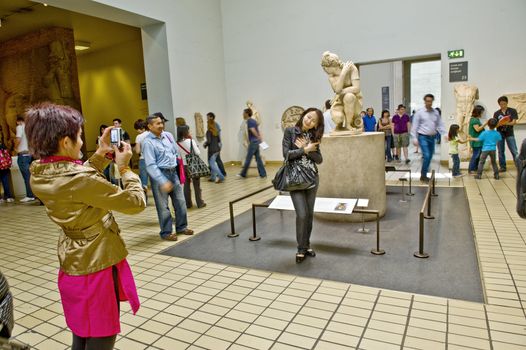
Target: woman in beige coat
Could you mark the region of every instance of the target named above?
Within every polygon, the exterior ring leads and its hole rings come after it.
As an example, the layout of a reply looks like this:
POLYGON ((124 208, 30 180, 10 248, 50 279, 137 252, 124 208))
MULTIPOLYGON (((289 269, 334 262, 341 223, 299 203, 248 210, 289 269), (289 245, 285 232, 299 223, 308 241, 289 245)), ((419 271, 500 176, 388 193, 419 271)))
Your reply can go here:
POLYGON ((139 309, 139 301, 130 267, 126 260, 127 252, 117 224, 112 214, 112 210, 128 214, 138 213, 145 208, 145 197, 139 178, 128 166, 132 154, 130 145, 123 143, 121 148, 111 147, 109 137, 111 128, 106 129, 100 139, 100 146, 92 157, 85 163, 81 162, 82 132, 83 118, 79 112, 69 107, 45 103, 29 108, 26 114, 26 129, 30 151, 37 160, 31 166, 31 186, 35 194, 45 205, 49 218, 62 229, 58 244, 58 254, 60 265, 58 284, 67 325, 73 332, 73 350, 97 349, 101 350, 112 349, 115 341, 116 334, 120 332, 119 311, 119 301, 129 300, 134 313, 139 309), (124 190, 108 182, 102 172, 110 161, 112 152, 122 178, 124 190))

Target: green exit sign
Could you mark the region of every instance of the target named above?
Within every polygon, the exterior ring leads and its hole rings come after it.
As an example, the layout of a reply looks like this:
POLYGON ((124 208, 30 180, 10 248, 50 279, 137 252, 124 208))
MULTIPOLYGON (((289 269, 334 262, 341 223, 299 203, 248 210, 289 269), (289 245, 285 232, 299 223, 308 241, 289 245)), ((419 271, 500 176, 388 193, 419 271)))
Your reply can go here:
POLYGON ((458 50, 452 50, 448 51, 448 58, 452 59, 456 58, 460 58, 464 57, 464 50, 462 49, 458 50))

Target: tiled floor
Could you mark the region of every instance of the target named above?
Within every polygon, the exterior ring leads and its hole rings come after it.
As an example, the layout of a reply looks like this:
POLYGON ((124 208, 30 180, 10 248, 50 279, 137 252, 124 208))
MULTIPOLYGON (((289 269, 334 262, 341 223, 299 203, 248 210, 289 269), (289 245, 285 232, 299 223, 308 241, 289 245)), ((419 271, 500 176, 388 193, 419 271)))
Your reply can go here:
MULTIPOLYGON (((159 251, 174 243, 159 240, 155 209, 152 205, 139 215, 129 216, 116 214, 130 253, 128 259, 134 272, 142 304, 137 316, 132 315, 127 304, 122 304, 122 331, 115 346, 122 350, 145 349, 319 349, 333 350, 346 349, 526 349, 526 222, 515 214, 514 178, 511 172, 505 174, 502 180, 484 179, 476 182, 472 177, 439 180, 439 185, 465 186, 471 210, 487 303, 481 304, 373 288, 221 265, 199 261, 188 260, 159 255, 159 251)), ((22 205, 1 205, 0 210, 0 267, 7 277, 15 298, 16 338, 38 349, 67 349, 72 336, 64 324, 56 280, 57 269, 56 246, 58 228, 47 218, 43 207, 22 205)), ((267 185, 269 181, 253 177, 243 180, 234 178, 237 169, 228 167, 229 175, 225 184, 203 183, 206 208, 189 210, 190 227, 201 232, 228 218, 228 201, 267 185)), ((269 190, 236 204, 236 213, 246 210, 252 202, 258 202, 275 195, 274 191, 269 190)), ((401 174, 390 173, 386 176, 388 183, 396 184, 401 174)), ((411 168, 416 171, 420 165, 416 154, 411 168)), ((435 161, 433 166, 440 173, 448 172, 435 161)))

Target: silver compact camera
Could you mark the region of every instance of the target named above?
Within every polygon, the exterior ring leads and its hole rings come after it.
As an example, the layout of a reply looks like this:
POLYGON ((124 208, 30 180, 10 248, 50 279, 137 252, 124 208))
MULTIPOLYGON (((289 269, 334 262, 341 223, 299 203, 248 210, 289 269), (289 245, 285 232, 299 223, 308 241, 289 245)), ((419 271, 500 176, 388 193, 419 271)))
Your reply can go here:
POLYGON ((112 146, 114 146, 121 147, 121 143, 123 140, 123 133, 122 128, 112 128, 110 134, 110 142, 112 146))

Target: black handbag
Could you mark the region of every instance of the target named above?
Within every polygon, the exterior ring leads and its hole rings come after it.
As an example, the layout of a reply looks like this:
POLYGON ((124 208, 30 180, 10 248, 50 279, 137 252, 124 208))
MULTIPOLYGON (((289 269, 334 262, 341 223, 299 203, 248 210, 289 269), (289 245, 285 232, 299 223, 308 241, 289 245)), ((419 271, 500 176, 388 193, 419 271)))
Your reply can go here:
POLYGON ((178 145, 188 154, 185 155, 186 165, 186 172, 190 178, 194 178, 207 177, 211 175, 209 168, 206 164, 198 155, 194 153, 193 148, 193 140, 189 143, 191 144, 190 151, 187 151, 178 141, 178 145))
POLYGON ((317 168, 315 164, 309 160, 304 154, 302 157, 296 160, 290 161, 286 158, 282 166, 277 172, 272 182, 276 190, 286 192, 311 189, 317 185, 317 168))

